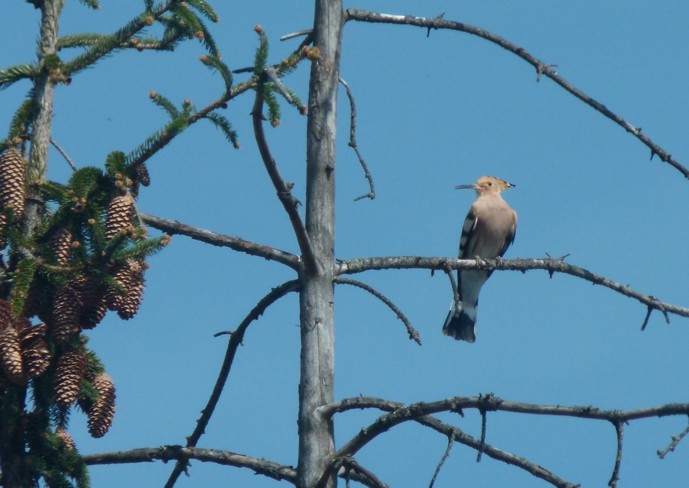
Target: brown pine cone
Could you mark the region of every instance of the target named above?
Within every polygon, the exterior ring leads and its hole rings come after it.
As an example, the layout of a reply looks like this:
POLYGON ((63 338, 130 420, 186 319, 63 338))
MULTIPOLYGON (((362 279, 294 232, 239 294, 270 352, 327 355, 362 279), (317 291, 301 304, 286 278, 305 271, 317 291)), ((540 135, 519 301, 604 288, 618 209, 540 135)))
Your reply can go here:
POLYGON ((49 245, 53 251, 56 261, 59 266, 66 266, 69 262, 71 253, 73 238, 72 234, 68 230, 63 228, 57 231, 50 239, 49 245))
POLYGON ((103 319, 107 311, 106 292, 106 287, 94 277, 90 276, 82 276, 75 280, 75 287, 80 299, 82 305, 80 315, 79 324, 82 329, 92 329, 103 319))
POLYGON ((113 277, 122 287, 123 291, 112 288, 107 292, 108 308, 117 312, 120 317, 125 320, 131 319, 137 312, 143 297, 144 281, 143 275, 144 271, 143 263, 131 259, 120 265, 114 269, 113 277))
POLYGON ((128 231, 132 225, 135 210, 134 205, 134 201, 130 194, 126 194, 117 196, 112 199, 108 205, 105 230, 105 238, 109 240, 119 233, 128 231))
POLYGON ((35 378, 40 376, 50 367, 51 353, 45 338, 47 328, 43 323, 35 326, 30 326, 22 329, 19 333, 22 357, 25 371, 29 378, 35 378))
POLYGON ((76 446, 71 436, 67 431, 67 430, 62 427, 58 427, 55 432, 55 435, 60 441, 64 450, 77 451, 76 446))
POLYGON ((61 355, 58 361, 55 373, 54 387, 55 393, 55 402, 61 409, 65 410, 74 403, 77 398, 87 370, 87 358, 84 349, 74 349, 65 352, 61 355))
POLYGON ((116 395, 114 385, 110 377, 104 373, 100 373, 95 379, 93 383, 94 388, 98 391, 100 397, 92 403, 91 408, 87 411, 88 419, 88 429, 90 434, 95 438, 99 438, 105 435, 111 426, 114 415, 116 395))
POLYGON ((66 342, 80 330, 79 323, 79 317, 81 310, 81 303, 77 292, 69 284, 59 289, 54 298, 53 305, 53 317, 54 321, 53 325, 52 336, 56 343, 61 344, 66 342))
POLYGON ((0 361, 3 370, 8 380, 15 384, 20 385, 24 384, 26 381, 21 353, 20 339, 16 329, 10 323, 6 323, 0 332, 0 361))
POLYGON ((9 148, 0 155, 0 208, 12 208, 16 217, 22 216, 24 210, 26 162, 20 153, 14 148, 9 148))

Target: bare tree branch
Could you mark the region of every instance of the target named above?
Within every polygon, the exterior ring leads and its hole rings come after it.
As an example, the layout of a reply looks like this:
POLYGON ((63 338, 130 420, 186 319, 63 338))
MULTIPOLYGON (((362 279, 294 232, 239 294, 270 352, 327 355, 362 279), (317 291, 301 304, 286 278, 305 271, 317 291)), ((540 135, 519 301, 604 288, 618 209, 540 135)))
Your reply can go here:
POLYGON ((345 284, 355 286, 364 290, 371 294, 380 300, 393 311, 396 315, 404 324, 407 330, 410 339, 414 340, 417 344, 421 345, 421 340, 419 334, 411 324, 407 317, 404 314, 394 303, 378 291, 366 284, 359 281, 345 278, 335 278, 335 283, 345 284))
POLYGON ((366 479, 367 481, 366 486, 378 488, 389 488, 389 485, 383 482, 371 471, 361 466, 354 458, 350 457, 343 460, 342 464, 343 464, 342 470, 338 474, 338 476, 345 479, 348 485, 352 473, 359 475, 358 481, 363 484, 362 479, 366 479))
POLYGON ((476 397, 456 397, 434 402, 422 402, 408 405, 381 399, 366 397, 348 398, 323 407, 317 412, 326 417, 353 409, 374 408, 389 412, 361 430, 332 456, 331 463, 344 456, 352 456, 376 437, 394 426, 407 421, 413 421, 426 425, 446 434, 453 433, 457 441, 484 453, 491 457, 519 467, 549 482, 555 486, 571 487, 576 486, 559 478, 547 470, 531 462, 495 448, 481 440, 477 440, 458 429, 443 423, 428 415, 445 411, 460 412, 465 409, 476 409, 481 412, 496 411, 540 415, 564 416, 609 421, 615 425, 618 437, 618 447, 615 466, 611 483, 616 482, 621 461, 622 443, 621 429, 624 422, 646 418, 689 414, 689 404, 669 404, 653 407, 631 410, 604 410, 589 406, 538 405, 504 400, 490 394, 476 397))
POLYGON ((77 168, 72 160, 63 148, 58 145, 53 138, 52 139, 51 137, 50 142, 63 157, 72 170, 76 172, 77 168))
POLYGON ((436 468, 429 484, 429 488, 433 488, 434 484, 441 469, 445 462, 449 456, 452 448, 455 442, 454 434, 450 434, 448 438, 448 443, 443 455, 436 468))
POLYGON ((684 431, 679 434, 672 436, 670 444, 666 448, 657 451, 657 455, 662 459, 670 452, 674 452, 677 446, 689 433, 689 425, 684 431))
POLYGON ((355 397, 344 399, 318 409, 321 415, 328 416, 354 409, 376 408, 390 411, 401 408, 405 410, 404 415, 411 417, 421 415, 428 415, 445 411, 459 412, 465 409, 472 409, 489 411, 499 411, 526 414, 559 416, 601 420, 612 422, 629 422, 635 420, 657 417, 685 415, 689 415, 689 403, 672 403, 651 407, 629 410, 609 410, 601 409, 591 406, 570 406, 534 404, 504 400, 492 394, 470 397, 454 397, 434 402, 421 402, 405 406, 400 403, 368 397, 355 397))
POLYGON ((487 260, 481 259, 463 260, 433 257, 407 256, 401 257, 374 257, 356 258, 339 262, 338 274, 351 274, 374 270, 393 269, 420 269, 443 270, 451 269, 472 270, 508 270, 524 272, 539 269, 545 270, 551 274, 557 272, 571 275, 610 289, 623 295, 637 300, 648 307, 662 312, 669 322, 669 313, 689 318, 689 308, 676 306, 659 300, 654 296, 643 294, 621 284, 582 268, 567 263, 562 259, 499 259, 487 260))
POLYGON ((400 15, 394 15, 354 9, 347 9, 345 13, 347 21, 352 20, 365 22, 409 25, 426 28, 455 30, 474 35, 496 44, 518 56, 530 64, 536 69, 538 78, 545 76, 551 79, 567 91, 617 124, 632 134, 651 150, 651 158, 655 155, 679 171, 685 178, 689 178, 689 170, 682 165, 669 154, 648 137, 643 134, 641 128, 635 127, 601 103, 591 97, 571 84, 554 70, 552 66, 541 61, 522 48, 495 34, 484 29, 467 24, 443 19, 442 17, 430 18, 400 15))
MULTIPOLYGON (((422 415, 417 417, 413 417, 408 419, 430 428, 448 437, 452 436, 456 441, 478 451, 480 449, 488 456, 496 460, 501 461, 524 470, 529 473, 559 488, 577 488, 578 486, 561 478, 543 467, 521 457, 486 444, 482 445, 479 440, 465 433, 461 429, 447 424, 431 416, 422 415)), ((404 404, 383 399, 367 397, 359 397, 345 399, 319 409, 319 414, 330 415, 352 409, 374 408, 393 413, 405 408, 404 404)), ((330 459, 334 462, 340 454, 345 455, 351 455, 342 452, 344 447, 330 459)), ((362 429, 359 435, 368 431, 372 426, 362 429)))
POLYGON ((339 81, 344 87, 350 103, 350 136, 348 144, 354 151, 364 172, 364 175, 369 184, 369 192, 354 199, 356 201, 366 198, 375 199, 375 191, 373 179, 368 167, 359 150, 356 140, 356 115, 357 117, 355 98, 349 86, 345 80, 340 77, 339 81))
POLYGON ((296 484, 296 472, 293 467, 279 464, 274 462, 228 451, 192 447, 172 446, 163 446, 155 448, 141 448, 123 451, 85 455, 81 457, 87 465, 116 464, 126 464, 148 462, 159 460, 164 462, 175 460, 186 462, 191 459, 225 465, 251 469, 257 474, 263 475, 276 480, 284 480, 296 484))
MULTIPOLYGON (((242 343, 246 331, 250 324, 259 318, 270 305, 289 293, 298 290, 300 285, 298 280, 291 280, 275 288, 260 300, 239 325, 236 330, 231 333, 223 363, 214 387, 206 406, 202 411, 201 415, 193 432, 187 439, 187 447, 195 447, 205 430, 216 407, 227 380, 238 348, 242 343)), ((165 486, 169 488, 173 486, 181 473, 186 469, 187 461, 179 458, 165 486)))
POLYGON ((184 224, 178 221, 173 221, 141 212, 140 216, 143 222, 152 227, 172 235, 177 234, 186 236, 196 240, 217 246, 230 248, 237 251, 275 261, 288 266, 296 271, 299 267, 299 257, 291 253, 267 246, 255 243, 236 237, 229 236, 184 224))
POLYGON ((611 488, 617 488, 617 483, 619 480, 619 472, 621 464, 622 458, 623 441, 624 427, 624 422, 618 420, 613 422, 616 431, 617 445, 616 455, 615 462, 613 470, 608 486, 611 488))
MULTIPOLYGON (((251 469, 257 474, 279 481, 286 481, 296 485, 297 481, 296 470, 291 466, 281 464, 260 458, 256 458, 228 451, 193 447, 184 447, 177 445, 168 445, 151 448, 138 448, 125 451, 121 451, 83 455, 82 458, 87 465, 131 464, 158 461, 166 462, 176 460, 185 462, 191 459, 223 465, 251 469)), ((381 488, 375 477, 369 478, 370 473, 357 464, 352 470, 350 477, 354 480, 369 488, 381 488)))
POLYGON ((308 28, 310 29, 306 29, 285 35, 284 35, 280 37, 280 41, 285 41, 294 38, 304 36, 312 36, 313 30, 312 28, 308 28))
POLYGON ((263 161, 269 176, 276 190, 278 197, 287 213, 295 233, 307 271, 314 272, 318 267, 310 241, 303 222, 297 210, 298 200, 291 194, 291 186, 286 183, 281 176, 267 143, 263 129, 263 105, 264 101, 261 89, 257 89, 254 105, 252 111, 252 116, 255 138, 263 161))

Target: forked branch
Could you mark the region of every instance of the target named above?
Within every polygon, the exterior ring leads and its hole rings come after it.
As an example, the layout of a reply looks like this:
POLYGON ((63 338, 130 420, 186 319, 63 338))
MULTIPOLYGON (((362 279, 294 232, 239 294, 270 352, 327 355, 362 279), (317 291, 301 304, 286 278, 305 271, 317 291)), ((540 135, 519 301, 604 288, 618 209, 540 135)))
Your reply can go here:
POLYGON ((318 267, 306 229, 297 209, 299 202, 291 193, 291 186, 286 183, 281 175, 267 143, 263 129, 263 109, 264 101, 262 90, 258 86, 252 112, 253 128, 258 148, 267 171, 279 199, 288 215, 297 239, 306 270, 313 273, 318 267))

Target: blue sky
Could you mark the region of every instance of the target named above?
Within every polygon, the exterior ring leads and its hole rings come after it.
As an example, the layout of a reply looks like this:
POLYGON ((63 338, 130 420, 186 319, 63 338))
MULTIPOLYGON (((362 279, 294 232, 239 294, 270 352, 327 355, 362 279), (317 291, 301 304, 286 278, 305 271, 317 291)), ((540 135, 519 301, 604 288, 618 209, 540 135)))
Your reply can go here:
MULTIPOLYGON (((470 35, 405 27, 351 23, 345 27, 341 73, 357 96, 359 145, 376 181, 376 200, 352 201, 369 189, 347 140, 349 111, 343 91, 340 96, 337 177, 337 257, 390 255, 456 256, 460 227, 474 195, 452 189, 488 173, 518 185, 504 196, 520 216, 517 238, 505 257, 569 256, 568 261, 674 304, 689 306, 689 228, 686 224, 689 184, 677 171, 653 158, 641 143, 548 80, 536 81, 535 70, 512 54, 470 35)), ((394 300, 420 332, 424 346, 410 342, 400 321, 382 304, 360 290, 339 286, 336 291, 336 397, 367 395, 408 402, 490 393, 515 401, 628 409, 689 400, 687 380, 689 320, 674 316, 669 326, 657 312, 641 334, 645 306, 575 278, 543 272, 496 272, 482 291, 476 344, 456 343, 439 333, 453 294, 445 275, 419 271, 378 271, 356 276, 394 300)), ((82 413, 73 414, 70 428, 82 453, 90 453, 184 443, 208 397, 223 358, 227 337, 214 338, 213 333, 234 328, 265 293, 294 275, 281 265, 178 237, 150 262, 144 303, 137 317, 126 323, 111 315, 88 336, 118 388, 118 409, 112 429, 103 440, 90 439, 82 413)), ((480 26, 514 42, 557 69, 562 76, 643 131, 687 166, 689 4, 682 2, 514 2, 362 1, 345 7, 450 19, 480 26)), ((297 253, 296 241, 254 146, 250 120, 251 94, 245 94, 225 110, 239 134, 243 148, 235 151, 209 123, 193 126, 149 163, 153 184, 142 192, 137 205, 145 212, 297 253)), ((129 151, 165 123, 165 115, 147 99, 152 89, 180 103, 189 97, 199 108, 221 94, 222 82, 197 61, 203 47, 194 40, 172 54, 124 52, 104 60, 56 91, 54 138, 80 166, 101 165, 110 150, 129 151)), ((298 302, 295 294, 282 299, 249 329, 217 411, 198 446, 223 449, 296 465, 296 423, 299 351, 298 302)), ((613 426, 603 422, 490 413, 486 442, 533 461, 584 487, 606 486, 613 468, 616 441, 613 426)), ((266 0, 259 2, 214 2, 222 21, 211 27, 225 59, 232 69, 251 65, 256 44, 255 23, 263 26, 272 44, 270 61, 277 62, 297 45, 298 40, 280 42, 278 37, 310 26, 312 3, 266 0)), ((689 485, 686 442, 662 461, 654 454, 687 425, 685 417, 636 421, 626 428, 620 487, 681 487, 689 485)), ((427 486, 447 440, 411 423, 393 430, 361 450, 356 459, 394 487, 427 486)), ((518 470, 456 445, 434 486, 539 487, 547 484, 518 470)), ((286 105, 280 127, 266 131, 274 156, 298 198, 304 194, 305 119, 286 105)), ((0 64, 4 67, 34 60, 38 13, 26 2, 12 1, 0 18, 0 64)), ((111 32, 140 11, 142 1, 107 1, 95 12, 68 1, 60 27, 62 35, 88 31, 111 32)), ((94 487, 118 487, 126 478, 142 486, 163 486, 172 465, 154 464, 91 468, 94 487)), ((248 471, 195 462, 177 486, 275 486, 248 471)), ((342 414, 336 420, 339 446, 377 415, 367 411, 342 414)), ((22 82, 0 93, 0 127, 5 127, 29 86, 22 82)), ((474 436, 480 433, 480 415, 468 411, 464 418, 444 417, 474 436)), ((308 68, 305 64, 285 82, 306 101, 308 68)), ((50 153, 49 177, 63 182, 71 171, 55 151, 50 153)))

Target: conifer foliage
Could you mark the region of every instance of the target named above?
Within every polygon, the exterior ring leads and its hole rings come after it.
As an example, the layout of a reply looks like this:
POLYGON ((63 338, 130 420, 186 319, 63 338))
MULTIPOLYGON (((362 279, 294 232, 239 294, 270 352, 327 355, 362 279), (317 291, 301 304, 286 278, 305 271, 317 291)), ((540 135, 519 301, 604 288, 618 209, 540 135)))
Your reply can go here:
MULTIPOLYGON (((0 68, 0 89, 19 82, 30 83, 26 101, 16 110, 5 138, 0 138, 0 457, 2 481, 14 485, 37 485, 40 479, 49 487, 88 486, 88 473, 68 430, 69 412, 76 407, 86 412, 89 434, 100 438, 108 432, 115 416, 115 386, 95 352, 89 349, 85 332, 97 327, 110 310, 126 321, 134 317, 142 303, 147 259, 167 244, 169 236, 149 237, 136 209, 135 200, 141 188, 151 184, 146 162, 180 133, 199 120, 207 120, 219 128, 234 147, 240 147, 229 120, 219 113, 231 98, 252 87, 248 83, 239 91, 233 89, 231 72, 224 62, 205 21, 217 22, 218 17, 208 2, 199 0, 142 1, 143 10, 113 34, 70 34, 40 45, 57 47, 51 53, 40 50, 37 63, 0 68), (179 105, 152 91, 151 101, 166 111, 170 120, 129 153, 111 151, 102 168, 92 166, 76 169, 67 183, 50 182, 45 174, 47 146, 52 128, 49 117, 41 117, 41 110, 52 110, 52 101, 38 100, 48 92, 40 87, 69 84, 72 78, 105 57, 122 50, 170 51, 183 41, 197 40, 206 53, 200 62, 220 73, 224 82, 220 98, 200 111, 188 99, 179 105), (159 35, 147 35, 146 30, 156 28, 159 35)), ((48 0, 31 3, 43 12, 60 12, 62 1, 48 0)), ((98 1, 81 1, 84 6, 98 9, 98 1)), ((55 17, 53 36, 59 26, 55 17)), ((51 35, 49 28, 40 35, 51 35)))
MULTIPOLYGON (((26 100, 16 110, 5 138, 0 140, 0 472, 15 475, 17 485, 44 483, 50 487, 89 486, 87 470, 68 431, 69 412, 76 406, 86 413, 89 433, 94 437, 104 437, 113 422, 115 411, 115 386, 95 352, 89 349, 86 332, 97 327, 110 310, 123 320, 133 319, 142 303, 147 259, 167 244, 170 236, 149 237, 136 208, 138 192, 152 182, 147 166, 150 159, 182 132, 201 119, 212 123, 236 150, 241 146, 230 121, 221 113, 232 99, 252 89, 260 93, 268 109, 268 119, 273 126, 280 124, 279 96, 304 115, 307 107, 278 79, 295 69, 300 60, 311 59, 308 48, 300 48, 277 65, 267 65, 269 43, 260 25, 255 28, 259 41, 253 69, 233 72, 225 63, 205 22, 217 22, 219 18, 207 0, 143 0, 143 10, 112 34, 93 33, 57 35, 62 0, 29 0, 46 18, 54 14, 52 29, 41 30, 41 36, 55 35, 54 42, 39 42, 38 62, 0 69, 0 89, 21 82, 30 84, 26 100), (51 140, 51 117, 43 113, 52 111, 51 88, 59 84, 70 85, 72 78, 106 57, 123 50, 170 51, 186 40, 196 40, 206 52, 198 58, 203 65, 220 75, 222 82, 220 97, 198 110, 190 99, 177 104, 153 90, 148 98, 167 113, 168 121, 129 152, 111 151, 102 167, 89 166, 75 169, 67 183, 47 180, 47 146, 51 140), (247 80, 235 85, 234 73, 247 73, 247 80), (157 29, 158 35, 148 35, 148 29, 157 29)), ((97 0, 82 0, 83 6, 98 9, 97 0)))

